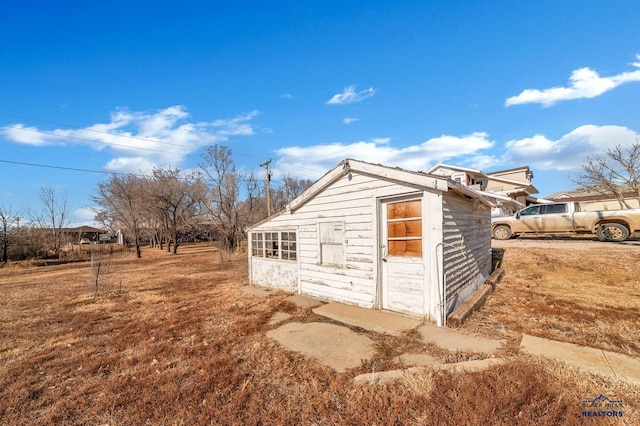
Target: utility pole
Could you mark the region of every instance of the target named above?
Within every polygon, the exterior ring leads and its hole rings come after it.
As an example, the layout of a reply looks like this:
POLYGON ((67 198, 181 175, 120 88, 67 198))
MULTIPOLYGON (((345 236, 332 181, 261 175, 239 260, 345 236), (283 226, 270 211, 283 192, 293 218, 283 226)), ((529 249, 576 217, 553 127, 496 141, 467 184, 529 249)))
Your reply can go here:
POLYGON ((267 159, 264 163, 259 166, 261 167, 265 167, 266 171, 265 182, 266 187, 267 209, 267 216, 270 217, 271 213, 271 202, 270 187, 270 183, 271 175, 269 171, 269 165, 272 160, 271 159, 267 159))

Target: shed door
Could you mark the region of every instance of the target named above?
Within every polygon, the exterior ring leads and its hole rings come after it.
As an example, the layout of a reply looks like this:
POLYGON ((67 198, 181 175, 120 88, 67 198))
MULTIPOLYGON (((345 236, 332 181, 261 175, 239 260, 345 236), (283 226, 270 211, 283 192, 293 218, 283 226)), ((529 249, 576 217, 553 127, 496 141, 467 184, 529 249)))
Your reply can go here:
POLYGON ((386 201, 381 203, 381 230, 382 234, 380 252, 380 258, 382 266, 381 287, 381 308, 390 310, 420 315, 424 315, 424 271, 422 199, 412 199, 386 201))

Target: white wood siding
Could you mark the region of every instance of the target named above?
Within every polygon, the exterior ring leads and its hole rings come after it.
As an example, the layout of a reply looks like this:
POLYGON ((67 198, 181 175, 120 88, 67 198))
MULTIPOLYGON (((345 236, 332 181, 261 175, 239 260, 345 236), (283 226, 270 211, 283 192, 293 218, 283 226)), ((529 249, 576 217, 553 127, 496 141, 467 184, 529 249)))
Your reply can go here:
POLYGON ((279 288, 286 291, 297 292, 298 286, 298 263, 294 261, 285 261, 274 259, 270 259, 250 256, 250 279, 251 283, 269 287, 279 288))
POLYGON ((379 208, 381 201, 402 196, 423 196, 423 262, 414 269, 401 269, 403 282, 412 289, 402 296, 402 303, 408 304, 402 311, 424 316, 441 324, 442 283, 445 283, 445 314, 449 313, 467 298, 489 276, 491 265, 490 225, 489 207, 454 191, 425 190, 379 178, 353 172, 346 176, 341 176, 292 212, 285 212, 253 228, 250 232, 281 231, 296 231, 297 260, 292 262, 250 257, 250 279, 252 284, 281 288, 325 299, 372 308, 381 306, 379 287, 382 277, 382 264, 379 260, 380 235, 379 208), (340 237, 344 239, 343 262, 339 265, 322 264, 320 231, 322 224, 341 223, 343 227, 340 237))
POLYGON ((446 298, 447 314, 451 312, 485 281, 491 270, 490 211, 489 207, 455 192, 449 191, 443 196, 443 264, 444 278, 446 285, 446 298))
MULTIPOLYGON (((417 188, 353 172, 349 175, 341 177, 292 213, 284 213, 252 229, 251 232, 296 229, 297 233, 299 274, 299 292, 321 298, 359 305, 365 307, 374 307, 378 275, 377 260, 377 225, 376 221, 377 197, 383 194, 402 194, 417 193, 417 188), (319 222, 344 221, 345 254, 344 266, 320 265, 319 222)), ((266 282, 266 271, 251 273, 252 283, 260 285, 274 285, 266 282)))

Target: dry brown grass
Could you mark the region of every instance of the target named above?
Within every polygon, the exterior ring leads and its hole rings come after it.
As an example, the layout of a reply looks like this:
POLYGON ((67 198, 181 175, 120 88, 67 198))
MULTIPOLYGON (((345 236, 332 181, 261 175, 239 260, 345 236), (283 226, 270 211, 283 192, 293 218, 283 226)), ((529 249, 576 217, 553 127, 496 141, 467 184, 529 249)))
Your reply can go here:
POLYGON ((463 328, 469 330, 518 340, 522 334, 527 334, 604 349, 640 357, 640 258, 640 251, 618 248, 572 251, 547 248, 507 248, 504 254, 503 264, 506 274, 486 304, 463 328))
MULTIPOLYGON (((284 350, 264 335, 271 315, 277 311, 290 312, 294 321, 322 320, 308 309, 298 309, 279 295, 264 300, 246 295, 239 289, 246 281, 246 257, 230 257, 221 262, 217 251, 207 246, 185 246, 177 257, 148 249, 141 260, 129 256, 116 260, 123 281, 122 290, 101 294, 95 299, 87 289, 90 272, 89 262, 55 266, 0 269, 0 424, 104 424, 115 425, 248 424, 277 425, 302 424, 328 425, 485 424, 582 424, 581 401, 601 393, 624 399, 626 424, 638 423, 638 387, 579 373, 563 365, 520 356, 505 365, 480 373, 458 375, 442 372, 425 374, 402 382, 378 386, 355 386, 351 380, 356 374, 394 367, 392 359, 404 351, 425 350, 415 333, 397 337, 369 334, 379 347, 376 356, 361 367, 340 375, 304 356, 284 350)), ((539 335, 549 327, 539 322, 573 327, 576 341, 591 331, 588 327, 600 327, 614 334, 616 323, 634 306, 610 301, 606 314, 598 317, 607 327, 583 321, 582 305, 567 293, 555 295, 552 286, 539 285, 526 289, 527 276, 537 273, 535 268, 514 269, 516 261, 526 265, 536 256, 517 256, 507 253, 508 275, 486 307, 462 330, 502 335, 514 341, 521 332, 539 335), (559 313, 543 311, 544 301, 566 308, 559 313)), ((637 355, 636 337, 618 332, 617 343, 607 343, 608 348, 637 355)), ((561 331, 548 336, 568 338, 561 331)), ((597 308, 584 303, 588 313, 597 308)), ((607 260, 617 262, 622 253, 607 260)))

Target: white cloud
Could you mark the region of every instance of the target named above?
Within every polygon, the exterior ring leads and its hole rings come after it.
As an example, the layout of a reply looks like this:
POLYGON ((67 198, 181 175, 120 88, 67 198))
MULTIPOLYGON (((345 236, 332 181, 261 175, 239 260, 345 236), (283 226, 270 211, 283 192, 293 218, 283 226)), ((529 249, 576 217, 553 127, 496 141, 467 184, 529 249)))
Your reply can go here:
POLYGON ((121 157, 110 160, 104 167, 104 169, 111 172, 126 173, 149 173, 157 164, 144 157, 121 157))
POLYGON ((216 131, 218 135, 232 136, 236 136, 240 135, 245 136, 254 134, 254 130, 248 122, 249 121, 259 114, 259 111, 255 110, 249 113, 243 114, 232 119, 225 119, 227 120, 220 119, 213 122, 211 126, 220 129, 216 131))
POLYGON ((578 69, 573 71, 570 77, 570 87, 554 87, 542 90, 534 89, 525 89, 519 95, 508 98, 505 102, 505 106, 533 103, 539 103, 546 107, 562 101, 585 98, 593 98, 601 95, 625 83, 637 81, 640 81, 640 55, 637 55, 638 62, 630 64, 639 69, 629 72, 625 72, 609 77, 602 77, 595 71, 587 67, 578 69))
POLYGON ((385 138, 373 138, 371 141, 376 144, 386 144, 390 143, 391 139, 392 138, 387 137, 385 138))
POLYGON ((95 215, 95 213, 92 209, 88 208, 84 207, 86 208, 79 208, 72 212, 72 213, 76 219, 77 218, 84 220, 93 220, 95 215))
POLYGON ((95 217, 95 212, 90 208, 81 208, 74 210, 71 214, 71 226, 80 226, 87 225, 97 227, 98 223, 94 221, 95 217))
POLYGON ((346 87, 345 87, 342 93, 335 94, 335 95, 325 103, 332 105, 341 105, 358 102, 375 95, 375 90, 371 87, 356 93, 356 85, 351 85, 346 87))
POLYGON ((34 127, 29 127, 22 124, 16 124, 9 127, 6 127, 0 131, 8 140, 24 144, 38 146, 47 145, 49 139, 53 136, 40 133, 38 129, 34 127))
POLYGON ((285 99, 293 99, 294 97, 295 96, 289 93, 285 93, 280 95, 280 98, 285 99))
POLYGON ((463 166, 483 171, 492 168, 502 163, 500 159, 490 155, 481 155, 475 155, 471 157, 462 163, 460 164, 463 166))
POLYGON ((359 118, 355 118, 347 117, 343 119, 343 123, 348 125, 349 124, 356 122, 360 120, 359 118))
POLYGON ((583 125, 556 140, 551 140, 543 135, 536 135, 532 137, 516 140, 512 140, 506 143, 506 150, 505 161, 510 163, 527 164, 535 168, 550 170, 574 170, 580 168, 588 155, 601 153, 617 145, 628 146, 635 141, 639 134, 625 127, 612 125, 606 126, 583 125))
POLYGON ((17 124, 9 126, 1 131, 8 140, 19 143, 39 146, 46 145, 80 144, 89 146, 97 150, 108 149, 117 157, 107 163, 105 169, 110 171, 125 172, 144 170, 154 166, 178 166, 187 155, 204 146, 227 141, 230 137, 253 135, 254 130, 250 122, 259 112, 253 111, 228 119, 218 119, 212 122, 185 122, 190 117, 184 106, 173 106, 168 108, 150 112, 137 112, 122 108, 111 114, 109 123, 97 123, 81 129, 66 129, 44 130, 17 124))
POLYGON ((468 161, 482 150, 491 148, 494 144, 483 131, 464 136, 449 136, 445 135, 430 139, 420 144, 403 147, 390 146, 390 138, 377 138, 370 141, 361 141, 350 143, 334 143, 302 147, 298 146, 287 147, 277 150, 278 157, 276 168, 284 174, 290 173, 306 178, 317 178, 346 158, 353 158, 359 160, 391 166, 395 166, 413 170, 426 170, 431 166, 439 162, 455 158, 461 161, 468 161))

